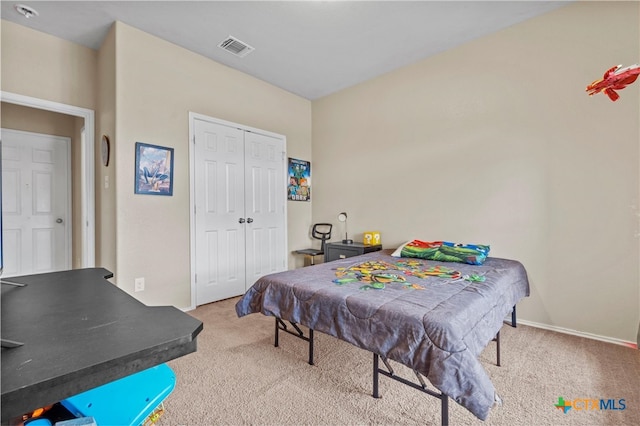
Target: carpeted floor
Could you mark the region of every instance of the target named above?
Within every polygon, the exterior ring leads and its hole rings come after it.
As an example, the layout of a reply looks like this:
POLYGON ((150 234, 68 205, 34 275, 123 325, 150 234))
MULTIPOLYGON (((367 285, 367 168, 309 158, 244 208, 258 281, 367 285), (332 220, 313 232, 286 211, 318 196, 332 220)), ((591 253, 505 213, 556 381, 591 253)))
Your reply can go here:
MULTIPOLYGON (((175 389, 165 402, 166 411, 159 422, 159 426, 176 425, 435 425, 440 424, 440 401, 388 378, 380 377, 380 399, 372 399, 372 354, 325 334, 316 333, 315 366, 307 365, 307 343, 282 332, 279 347, 273 347, 274 319, 257 314, 242 318, 236 318, 234 306, 238 298, 201 306, 190 314, 204 322, 204 331, 199 335, 197 352, 169 362, 179 379, 175 389)), ((502 367, 495 366, 495 343, 490 343, 480 358, 504 402, 501 407, 493 409, 487 421, 482 422, 450 399, 450 425, 640 425, 640 350, 519 325, 516 329, 505 325, 502 331, 502 367), (584 399, 615 399, 617 408, 622 408, 618 400, 624 399, 625 410, 569 410, 566 414, 555 407, 560 396, 567 400, 584 399)), ((413 380, 411 371, 394 362, 395 371, 413 380)))

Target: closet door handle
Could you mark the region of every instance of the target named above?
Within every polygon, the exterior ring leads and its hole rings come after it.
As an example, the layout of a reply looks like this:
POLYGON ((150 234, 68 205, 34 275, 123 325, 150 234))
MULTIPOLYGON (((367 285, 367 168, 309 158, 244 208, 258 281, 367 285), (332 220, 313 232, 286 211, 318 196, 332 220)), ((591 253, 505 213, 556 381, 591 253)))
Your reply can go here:
POLYGON ((247 218, 247 223, 252 223, 253 221, 253 219, 251 218, 247 218))
POLYGON ((245 219, 243 218, 239 218, 238 222, 241 223, 239 224, 245 223, 245 219))

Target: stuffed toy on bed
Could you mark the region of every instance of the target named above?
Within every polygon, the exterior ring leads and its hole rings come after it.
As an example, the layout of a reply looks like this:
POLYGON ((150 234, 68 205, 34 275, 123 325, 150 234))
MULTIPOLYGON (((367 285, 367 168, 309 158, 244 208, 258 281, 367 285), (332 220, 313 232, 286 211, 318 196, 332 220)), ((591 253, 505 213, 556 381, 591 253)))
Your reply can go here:
POLYGON ((462 244, 443 241, 429 242, 418 240, 412 240, 399 247, 391 256, 402 257, 417 258, 448 262, 456 262, 477 265, 483 264, 490 251, 490 245, 484 245, 462 244))

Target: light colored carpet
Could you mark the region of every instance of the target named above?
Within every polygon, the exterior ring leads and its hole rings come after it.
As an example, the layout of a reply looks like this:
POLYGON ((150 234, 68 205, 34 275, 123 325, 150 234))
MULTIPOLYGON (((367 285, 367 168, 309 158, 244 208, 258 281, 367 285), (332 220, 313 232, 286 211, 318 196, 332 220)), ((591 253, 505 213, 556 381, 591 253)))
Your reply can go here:
MULTIPOLYGON (((237 319, 234 308, 235 298, 200 307, 189 313, 204 322, 204 331, 198 336, 198 351, 170 362, 178 381, 174 391, 165 402, 165 413, 159 422, 160 426, 177 425, 440 425, 440 400, 385 377, 380 377, 381 400, 372 398, 372 354, 325 334, 316 333, 315 366, 307 365, 307 343, 281 332, 280 347, 273 347, 274 319, 257 314, 237 319)), ((516 329, 505 325, 502 330, 502 367, 495 366, 495 343, 490 343, 480 358, 505 404, 493 410, 485 423, 450 399, 450 425, 640 425, 640 350, 519 325, 516 329), (566 414, 554 407, 560 396, 566 400, 583 399, 625 399, 626 410, 570 410, 566 414)), ((413 380, 413 373, 394 362, 395 371, 413 380)))

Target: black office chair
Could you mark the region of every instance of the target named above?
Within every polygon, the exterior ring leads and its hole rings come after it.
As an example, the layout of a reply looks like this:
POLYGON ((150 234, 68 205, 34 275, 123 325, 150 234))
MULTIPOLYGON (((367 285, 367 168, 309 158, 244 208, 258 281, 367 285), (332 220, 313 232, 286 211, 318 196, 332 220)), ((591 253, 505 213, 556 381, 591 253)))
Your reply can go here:
POLYGON ((320 249, 311 248, 299 250, 294 251, 295 254, 301 254, 306 256, 310 258, 310 264, 313 265, 315 264, 314 260, 315 256, 322 255, 324 254, 325 246, 325 242, 331 238, 332 224, 326 223, 318 223, 313 225, 311 233, 312 238, 316 239, 321 240, 321 244, 320 249))

